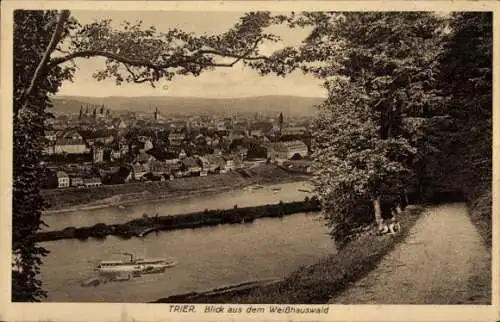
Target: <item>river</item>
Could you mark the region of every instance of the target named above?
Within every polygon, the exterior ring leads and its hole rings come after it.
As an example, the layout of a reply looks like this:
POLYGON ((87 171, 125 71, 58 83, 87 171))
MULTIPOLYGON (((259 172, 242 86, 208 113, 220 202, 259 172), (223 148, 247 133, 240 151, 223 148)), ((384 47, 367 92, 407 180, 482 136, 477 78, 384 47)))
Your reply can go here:
POLYGON ((307 182, 294 182, 283 184, 267 185, 261 189, 250 191, 241 189, 237 189, 222 193, 198 196, 184 199, 180 199, 166 200, 141 204, 131 205, 121 208, 113 206, 109 207, 87 210, 80 210, 68 212, 64 212, 42 215, 42 220, 49 226, 43 228, 43 231, 60 230, 69 227, 74 227, 91 226, 98 223, 113 224, 124 223, 133 219, 139 218, 145 213, 152 215, 157 214, 162 215, 186 213, 199 211, 217 209, 225 209, 232 208, 235 204, 239 207, 255 206, 266 204, 275 204, 281 201, 286 202, 303 200, 307 196, 312 195, 305 191, 299 191, 312 189, 307 182))
MULTIPOLYGON (((327 234, 328 230, 318 213, 300 213, 280 218, 263 218, 250 223, 160 232, 143 238, 121 239, 110 235, 104 240, 89 239, 85 241, 73 239, 45 242, 41 244, 51 252, 45 259, 40 271, 43 287, 48 293, 48 302, 146 302, 177 294, 210 289, 250 281, 268 279, 278 279, 286 276, 301 266, 313 264, 323 257, 336 252, 335 245, 327 234), (133 278, 127 281, 102 283, 94 287, 81 287, 81 282, 96 275, 92 270, 99 260, 118 259, 121 252, 131 252, 141 257, 163 257, 176 259, 177 265, 160 274, 151 274, 133 278)), ((140 217, 143 212, 179 213, 205 209, 228 208, 235 204, 246 206, 283 201, 302 200, 308 193, 297 190, 304 187, 303 182, 266 187, 260 190, 252 191, 235 190, 224 194, 191 198, 187 200, 173 200, 152 204, 131 206, 119 211, 115 208, 108 208, 70 213, 50 215, 51 219, 60 218, 64 223, 56 223, 61 227, 87 225, 99 222, 118 222, 140 217), (278 186, 282 189, 277 192, 271 189, 278 186)))
POLYGON ((297 214, 280 218, 264 218, 248 224, 227 225, 163 232, 145 237, 122 240, 116 237, 109 237, 103 241, 92 239, 81 241, 74 239, 41 243, 52 252, 44 260, 41 271, 43 286, 48 292, 47 301, 68 302, 146 302, 172 295, 204 290, 247 281, 284 277, 304 265, 310 265, 322 258, 335 252, 334 244, 327 234, 327 230, 317 214, 297 214), (80 287, 81 281, 93 276, 92 268, 98 260, 120 258, 116 253, 125 251, 134 253, 139 256, 174 258, 178 263, 164 273, 147 275, 120 282, 110 282, 93 287, 80 287))

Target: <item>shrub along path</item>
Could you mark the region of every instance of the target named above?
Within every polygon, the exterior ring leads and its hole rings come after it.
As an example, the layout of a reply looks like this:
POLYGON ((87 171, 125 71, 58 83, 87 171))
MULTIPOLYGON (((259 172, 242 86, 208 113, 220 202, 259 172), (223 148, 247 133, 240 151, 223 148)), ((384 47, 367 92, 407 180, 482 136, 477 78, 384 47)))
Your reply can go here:
POLYGON ((376 268, 364 277, 350 285, 345 292, 331 299, 329 303, 336 304, 491 304, 491 253, 483 243, 481 237, 469 218, 465 204, 458 203, 430 207, 418 221, 412 229, 408 238, 385 257, 376 268))

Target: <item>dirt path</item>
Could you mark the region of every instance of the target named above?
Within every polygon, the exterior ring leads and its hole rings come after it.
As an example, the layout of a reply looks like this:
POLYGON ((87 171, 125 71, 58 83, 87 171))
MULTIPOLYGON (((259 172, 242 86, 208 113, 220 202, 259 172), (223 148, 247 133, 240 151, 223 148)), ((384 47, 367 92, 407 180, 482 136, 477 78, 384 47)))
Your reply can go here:
POLYGON ((465 303, 478 304, 490 304, 491 300, 490 282, 491 270, 490 262, 491 258, 490 252, 484 245, 479 234, 469 219, 465 205, 461 203, 455 203, 428 208, 426 212, 413 228, 407 240, 386 256, 375 270, 349 287, 344 293, 329 302, 336 304, 461 304, 465 303))

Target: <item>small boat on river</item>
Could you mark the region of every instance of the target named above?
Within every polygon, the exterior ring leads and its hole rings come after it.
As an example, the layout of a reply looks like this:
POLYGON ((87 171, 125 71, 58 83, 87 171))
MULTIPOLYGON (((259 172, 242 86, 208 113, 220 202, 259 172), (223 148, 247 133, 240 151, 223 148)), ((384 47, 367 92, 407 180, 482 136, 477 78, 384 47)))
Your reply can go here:
POLYGON ((93 277, 81 282, 81 286, 84 287, 98 286, 101 282, 99 278, 95 277, 93 277))
POLYGON ((127 260, 100 261, 96 267, 95 270, 101 273, 123 273, 127 272, 134 273, 152 273, 163 272, 165 269, 176 265, 176 261, 171 259, 154 258, 136 259, 133 254, 127 253, 122 253, 131 257, 127 260))
POLYGON ((264 186, 262 185, 251 185, 253 186, 249 186, 242 189, 245 191, 254 191, 259 190, 264 188, 264 186))

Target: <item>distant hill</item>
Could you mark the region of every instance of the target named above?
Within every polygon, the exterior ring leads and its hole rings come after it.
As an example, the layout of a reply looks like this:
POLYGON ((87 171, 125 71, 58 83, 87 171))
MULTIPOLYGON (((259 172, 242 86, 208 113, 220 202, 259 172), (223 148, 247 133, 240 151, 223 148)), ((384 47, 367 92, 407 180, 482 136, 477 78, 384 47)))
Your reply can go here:
POLYGON ((52 99, 54 106, 52 112, 55 114, 74 114, 79 112, 81 105, 92 104, 103 104, 112 111, 127 111, 152 113, 157 106, 159 110, 163 115, 174 114, 186 114, 224 112, 277 113, 281 112, 285 115, 296 116, 310 116, 314 114, 316 109, 315 105, 320 104, 325 98, 290 96, 264 96, 237 98, 222 98, 172 97, 151 96, 143 97, 90 97, 68 96, 57 96, 52 99))

